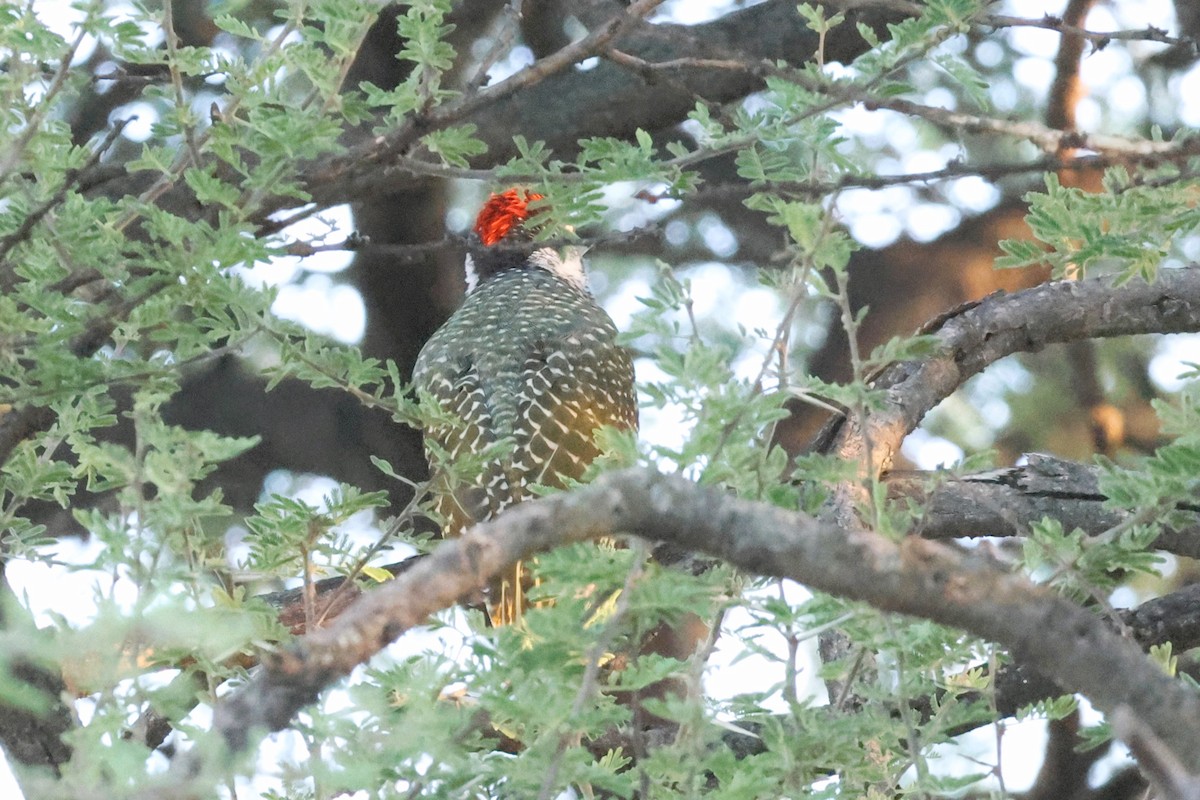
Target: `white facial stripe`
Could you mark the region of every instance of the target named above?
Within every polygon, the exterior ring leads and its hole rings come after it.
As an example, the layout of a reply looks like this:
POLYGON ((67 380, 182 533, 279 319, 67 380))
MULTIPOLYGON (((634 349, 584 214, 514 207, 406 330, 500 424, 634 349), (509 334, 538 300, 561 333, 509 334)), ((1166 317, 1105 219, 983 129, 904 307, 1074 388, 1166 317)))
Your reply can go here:
POLYGON ((479 283, 479 276, 472 257, 468 252, 465 261, 466 294, 469 295, 476 289, 479 283))
POLYGON ((561 254, 552 248, 541 248, 533 252, 529 259, 531 265, 544 269, 565 281, 580 292, 587 293, 588 289, 587 278, 584 267, 583 258, 586 248, 575 246, 568 246, 563 249, 561 254))

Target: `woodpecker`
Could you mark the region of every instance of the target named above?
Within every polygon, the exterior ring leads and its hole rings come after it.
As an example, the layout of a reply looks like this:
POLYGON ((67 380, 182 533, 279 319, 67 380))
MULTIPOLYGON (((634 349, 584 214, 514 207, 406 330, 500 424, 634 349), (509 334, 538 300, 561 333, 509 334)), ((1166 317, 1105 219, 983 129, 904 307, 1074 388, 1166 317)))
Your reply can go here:
MULTIPOLYGON (((432 462, 435 510, 446 536, 454 536, 474 522, 485 520, 527 497, 532 485, 560 486, 579 477, 600 452, 594 434, 603 426, 636 431, 638 420, 632 360, 627 350, 616 343, 617 328, 589 291, 580 247, 557 249, 534 243, 539 213, 528 206, 543 197, 512 188, 489 198, 476 219, 466 260, 467 293, 462 305, 422 348, 414 367, 414 383, 422 402, 435 404, 425 431, 426 453, 432 462), (473 464, 467 476, 453 475, 456 462, 473 464), (439 468, 438 455, 448 463, 439 468)), ((488 607, 494 625, 510 624, 522 615, 524 568, 519 564, 491 587, 488 607)))

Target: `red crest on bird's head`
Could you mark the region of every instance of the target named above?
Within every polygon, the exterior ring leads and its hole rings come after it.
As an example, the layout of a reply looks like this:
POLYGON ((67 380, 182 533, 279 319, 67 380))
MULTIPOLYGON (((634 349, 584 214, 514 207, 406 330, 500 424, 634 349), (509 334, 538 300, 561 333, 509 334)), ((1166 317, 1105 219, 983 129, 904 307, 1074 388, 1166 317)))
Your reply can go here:
POLYGON ((544 198, 540 194, 514 189, 510 189, 504 192, 492 194, 478 214, 474 228, 482 243, 486 246, 494 245, 508 235, 513 228, 531 216, 528 204, 544 198))

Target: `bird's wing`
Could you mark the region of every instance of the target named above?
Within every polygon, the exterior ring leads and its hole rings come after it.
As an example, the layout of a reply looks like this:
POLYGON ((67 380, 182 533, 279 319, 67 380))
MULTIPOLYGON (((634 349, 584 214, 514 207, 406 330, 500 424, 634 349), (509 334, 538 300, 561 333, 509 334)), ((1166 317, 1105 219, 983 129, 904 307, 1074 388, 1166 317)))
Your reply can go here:
POLYGON ((506 479, 501 460, 496 457, 498 446, 487 389, 474 362, 466 361, 442 364, 420 375, 420 388, 434 401, 430 406, 433 418, 424 431, 427 456, 431 465, 435 511, 441 518, 444 536, 455 536, 474 521, 489 518, 502 506, 494 499, 507 493, 506 479))
POLYGON ((530 484, 561 486, 567 481, 579 479, 599 453, 594 434, 602 425, 632 430, 637 424, 636 400, 632 388, 632 366, 627 353, 612 342, 585 334, 573 334, 536 351, 527 358, 523 368, 517 422, 514 431, 515 445, 511 479, 520 480, 521 492, 530 484))

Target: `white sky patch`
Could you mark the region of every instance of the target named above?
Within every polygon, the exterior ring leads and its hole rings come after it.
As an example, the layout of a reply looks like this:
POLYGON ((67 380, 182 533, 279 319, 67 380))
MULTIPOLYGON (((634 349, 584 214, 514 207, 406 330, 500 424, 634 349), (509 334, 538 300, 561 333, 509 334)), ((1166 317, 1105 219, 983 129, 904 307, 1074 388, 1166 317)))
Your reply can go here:
POLYGON ((850 107, 832 110, 829 115, 841 125, 855 134, 867 147, 881 148, 885 142, 885 133, 892 118, 900 119, 899 115, 885 111, 870 111, 859 103, 850 107))
MULTIPOLYGON (((640 410, 640 423, 639 438, 649 446, 658 446, 679 450, 687 439, 691 424, 685 417, 685 410, 679 406, 669 405, 663 408, 643 405, 640 410)), ((636 359, 635 368, 638 384, 669 382, 670 378, 651 359, 636 359)))
POLYGON ((523 45, 516 46, 503 58, 496 62, 494 66, 488 71, 488 78, 487 85, 495 85, 535 62, 535 58, 531 49, 523 45))
POLYGON ((978 43, 975 50, 975 56, 982 67, 989 68, 994 67, 998 65, 1003 61, 1005 50, 999 43, 993 40, 987 39, 978 43))
POLYGON ((19 800, 24 797, 9 764, 7 757, 0 757, 0 796, 19 800))
POLYGON ((731 230, 715 215, 706 215, 699 220, 696 227, 706 246, 716 256, 720 258, 727 258, 733 256, 738 248, 737 238, 731 230))
MULTIPOLYGON (((905 224, 915 198, 915 192, 909 186, 894 186, 879 190, 849 189, 837 197, 836 212, 840 220, 850 228, 851 234, 856 240, 868 247, 879 248, 891 244, 905 232, 905 224)), ((908 165, 892 160, 885 168, 881 168, 881 174, 902 174, 908 171, 908 165)))
POLYGON ((1082 130, 1096 130, 1102 128, 1104 121, 1104 110, 1094 97, 1084 97, 1076 104, 1075 115, 1078 127, 1082 130))
POLYGON ((989 96, 992 103, 997 112, 1006 113, 1014 110, 1021 98, 1015 85, 1008 81, 999 81, 989 86, 989 96))
POLYGON ((1200 63, 1190 69, 1177 81, 1171 81, 1176 99, 1180 101, 1178 108, 1180 120, 1183 124, 1194 127, 1200 127, 1200 63))
POLYGON ((360 293, 353 287, 343 284, 336 284, 327 275, 310 275, 301 285, 289 285, 281 288, 272 310, 278 317, 295 321, 316 332, 326 334, 344 343, 356 343, 362 338, 366 325, 366 312, 360 293))
MULTIPOLYGON (((352 215, 349 205, 343 204, 326 209, 285 228, 273 238, 272 243, 281 244, 296 242, 317 246, 333 244, 343 240, 354 228, 352 215)), ((348 250, 329 250, 304 257, 280 256, 273 259, 266 265, 258 264, 243 273, 248 281, 252 281, 260 269, 269 266, 272 272, 289 276, 279 280, 263 280, 257 285, 277 285, 290 279, 290 275, 300 270, 311 272, 335 273, 346 269, 353 260, 354 254, 348 250)), ((282 213, 287 214, 296 213, 294 209, 282 213)))
POLYGON ((918 469, 927 470, 934 470, 952 467, 963 459, 965 454, 962 448, 947 439, 931 434, 923 429, 919 428, 907 436, 901 449, 904 456, 915 463, 918 469))
POLYGON ((665 4, 657 10, 651 19, 655 22, 667 22, 685 25, 696 25, 711 21, 723 16, 736 8, 741 8, 758 4, 751 2, 741 2, 735 3, 728 0, 707 0, 703 2, 697 2, 693 0, 676 0, 665 4))
POLYGON ((77 27, 86 17, 86 13, 69 0, 38 0, 33 5, 34 12, 39 21, 49 29, 70 42, 78 34, 77 27))
MULTIPOLYGON (((927 418, 925 430, 935 429, 939 422, 945 424, 947 429, 972 452, 984 450, 993 446, 995 434, 1000 424, 999 420, 1007 420, 1011 413, 1006 409, 1002 412, 996 408, 996 403, 1003 406, 1005 402, 999 394, 985 394, 974 391, 973 385, 969 382, 965 390, 956 392, 942 402, 927 418)), ((943 457, 939 457, 943 462, 952 463, 943 457)))
POLYGON ((694 313, 699 320, 721 312, 727 312, 726 303, 733 297, 739 282, 734 280, 727 265, 717 262, 707 262, 690 268, 680 277, 690 284, 694 313))
POLYGON ((97 538, 62 537, 49 548, 49 554, 63 564, 50 564, 25 560, 14 560, 6 566, 6 576, 16 595, 29 597, 28 606, 38 625, 53 624, 52 615, 59 615, 75 626, 83 626, 93 621, 97 612, 95 600, 98 593, 115 600, 121 607, 131 608, 137 599, 137 587, 125 577, 114 578, 110 571, 87 568, 97 560, 104 546, 97 538))
MULTIPOLYGON (((727 612, 716 648, 705 670, 704 680, 705 692, 717 702, 728 701, 740 694, 765 691, 774 686, 775 690, 761 706, 770 713, 781 713, 788 710, 780 690, 785 676, 785 660, 787 656, 787 644, 783 634, 771 625, 762 623, 760 619, 745 608, 735 608, 727 612), (770 654, 753 653, 741 646, 743 639, 750 640, 770 654)), ((813 636, 803 641, 798 660, 800 671, 797 696, 821 705, 827 702, 825 685, 817 676, 817 637, 813 636)), ((806 587, 786 579, 783 583, 783 595, 790 606, 797 606, 811 598, 812 594, 806 587)), ((747 593, 747 597, 778 597, 780 590, 777 583, 747 593)))
MULTIPOLYGON (((903 159, 901 173, 923 173, 943 169, 949 159, 940 151, 922 150, 915 150, 903 159)), ((957 152, 956 146, 953 150, 957 152)))
POLYGON ((150 138, 153 130, 153 125, 160 119, 157 109, 149 103, 143 102, 136 102, 121 107, 117 113, 118 118, 128 120, 128 121, 121 135, 135 142, 143 142, 150 138))
POLYGON ((645 307, 638 298, 649 296, 651 291, 649 283, 645 280, 636 278, 624 281, 613 287, 613 291, 606 297, 603 304, 605 309, 613 320, 619 330, 628 330, 634 315, 643 311, 645 307))
MULTIPOLYGON (((1060 36, 1057 32, 1040 28, 1015 26, 1007 30, 1011 47, 1018 52, 1037 56, 1044 59, 1052 59, 1058 48, 1060 36)), ((1039 19, 1046 14, 1046 4, 1041 0, 1010 0, 1009 9, 1006 13, 1031 19, 1039 19)))
POLYGON ((1019 83, 1033 90, 1041 95, 1047 92, 1055 76, 1053 63, 1042 57, 1026 57, 1018 59, 1013 67, 1013 75, 1019 83))
POLYGON ((939 86, 931 89, 925 93, 923 100, 924 103, 929 106, 953 111, 958 109, 958 97, 948 89, 944 87, 939 86))
POLYGON ((917 242, 929 242, 954 228, 961 222, 962 214, 958 209, 946 204, 934 203, 919 203, 909 208, 904 215, 905 229, 909 236, 917 242))
MULTIPOLYGON (((1005 788, 1011 792, 1025 791, 1032 786, 1042 762, 1047 738, 1045 720, 1031 719, 1018 722, 1010 719, 1004 722, 1004 734, 1000 741, 1000 761, 1005 781, 1005 788)), ((995 726, 985 726, 955 738, 952 742, 933 746, 927 762, 933 774, 943 776, 962 776, 987 772, 997 761, 997 739, 995 726)), ((972 791, 983 792, 999 789, 995 777, 990 777, 972 787, 972 791)), ((915 768, 910 768, 901 785, 909 785, 915 777, 915 768)))
POLYGON ((461 234, 465 234, 472 221, 470 214, 466 209, 456 205, 447 210, 445 221, 446 227, 449 231, 453 231, 461 234))
POLYGON ((996 205, 1002 197, 1000 190, 993 184, 978 176, 966 176, 946 182, 943 186, 944 191, 951 202, 973 213, 981 213, 988 210, 996 205))
POLYGON ((1102 50, 1085 53, 1081 68, 1080 75, 1085 85, 1091 88, 1103 88, 1112 86, 1117 80, 1130 74, 1133 65, 1127 50, 1117 47, 1109 47, 1102 50))
MULTIPOLYGON (((328 274, 346 270, 355 255, 350 250, 328 250, 304 257, 280 256, 246 267, 237 268, 236 272, 252 287, 279 287, 279 294, 272 308, 273 312, 282 318, 298 322, 317 332, 326 334, 344 343, 355 343, 361 339, 366 327, 365 307, 360 294, 354 287, 334 280, 328 274), (298 280, 301 273, 309 273, 302 281, 298 280)), ((297 242, 318 246, 340 242, 354 229, 349 205, 339 205, 302 220, 282 230, 272 241, 279 244, 297 242)))
POLYGON ((625 232, 634 232, 662 219, 681 207, 683 201, 665 197, 648 201, 645 197, 659 198, 670 187, 661 183, 652 184, 636 181, 625 181, 615 183, 605 188, 602 193, 603 201, 608 208, 606 216, 608 227, 616 231, 625 232))
POLYGON ((899 219, 894 214, 877 213, 859 215, 843 220, 849 225, 852 237, 867 247, 880 248, 891 244, 898 239, 903 232, 903 227, 899 219))
POLYGON ((968 391, 978 390, 983 396, 994 396, 1004 389, 1019 393, 1030 392, 1034 386, 1034 378, 1032 373, 1015 358, 1006 358, 990 366, 988 370, 973 379, 968 385, 968 391))
POLYGON ((1145 84, 1134 75, 1127 74, 1116 79, 1106 94, 1109 104, 1116 110, 1129 117, 1140 117, 1145 115, 1148 105, 1147 94, 1145 84))
POLYGON ((1009 404, 997 397, 983 398, 979 403, 980 416, 986 421, 990 429, 994 431, 1002 428, 1011 421, 1012 413, 1009 404))
POLYGON ((1149 369, 1150 379, 1165 392, 1176 392, 1183 388, 1187 383, 1196 381, 1196 367, 1188 367, 1186 363, 1200 364, 1200 334, 1179 334, 1163 337, 1160 341, 1157 352, 1150 362, 1149 369), (1191 372, 1192 378, 1181 377, 1191 372))
POLYGON ((1124 586, 1117 586, 1110 594, 1108 600, 1109 604, 1115 609, 1131 609, 1142 603, 1143 599, 1132 587, 1124 586))
MULTIPOLYGON (((1174 6, 1172 0, 1138 0, 1138 2, 1124 2, 1112 4, 1097 4, 1092 7, 1086 21, 1086 25, 1090 30, 1105 31, 1156 27, 1173 33, 1178 30, 1174 6)), ((1165 46, 1155 43, 1134 41, 1127 43, 1137 58, 1145 57, 1162 51, 1165 46)))
MULTIPOLYGON (((745 351, 735 356, 730 366, 733 373, 737 378, 746 381, 753 381, 760 374, 765 357, 765 352, 768 342, 763 340, 757 349, 745 351)), ((766 384, 768 389, 774 388, 769 382, 766 384)))
POLYGON ((690 226, 682 220, 675 219, 668 222, 664 230, 664 235, 668 243, 677 247, 682 246, 688 239, 690 235, 690 226))
POLYGON ((888 112, 880 115, 885 117, 884 134, 889 145, 897 151, 903 153, 910 152, 917 147, 919 136, 917 127, 912 120, 896 113, 888 112))
POLYGON ((743 289, 734 300, 734 319, 742 323, 751 331, 767 326, 771 321, 780 319, 784 310, 784 303, 775 290, 759 285, 743 289))

